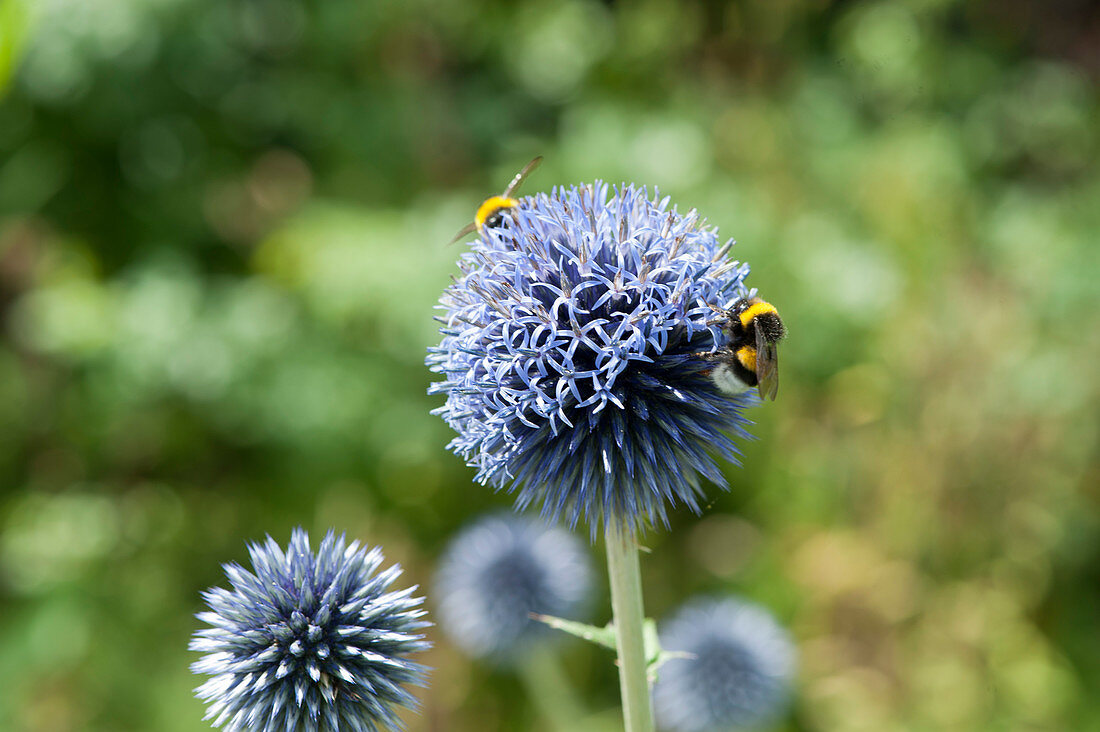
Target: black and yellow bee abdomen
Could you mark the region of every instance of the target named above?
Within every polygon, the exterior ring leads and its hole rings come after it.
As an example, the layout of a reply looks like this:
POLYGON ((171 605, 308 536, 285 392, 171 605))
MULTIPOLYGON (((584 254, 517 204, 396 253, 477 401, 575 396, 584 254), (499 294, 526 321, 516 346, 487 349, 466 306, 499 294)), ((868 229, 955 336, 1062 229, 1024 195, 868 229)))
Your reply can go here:
POLYGON ((747 386, 752 387, 757 386, 758 380, 756 372, 757 364, 757 353, 755 347, 746 345, 739 348, 734 352, 736 361, 733 365, 734 372, 747 386))
POLYGON ((756 369, 756 349, 751 346, 743 346, 734 353, 740 365, 747 371, 755 373, 756 369))

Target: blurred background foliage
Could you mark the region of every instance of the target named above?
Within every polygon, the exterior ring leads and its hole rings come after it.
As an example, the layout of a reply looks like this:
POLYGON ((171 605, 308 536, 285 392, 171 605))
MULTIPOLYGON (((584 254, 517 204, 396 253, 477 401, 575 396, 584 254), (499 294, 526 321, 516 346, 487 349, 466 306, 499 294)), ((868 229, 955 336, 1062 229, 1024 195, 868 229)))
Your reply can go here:
MULTIPOLYGON (((583 0, 392 2, 261 0, 0 0, 0 730, 203 730, 186 648, 203 587, 224 583, 220 562, 245 559, 244 541, 333 526, 374 544, 426 585, 444 542, 472 516, 506 505, 443 448, 450 437, 426 395, 425 347, 437 339, 431 313, 460 249, 443 245, 534 154, 547 156, 525 191, 599 178, 655 185, 739 240, 732 255, 754 265, 750 282, 778 305, 789 325, 779 401, 754 411, 759 437, 702 518, 678 512, 671 532, 652 531, 644 564, 648 611, 663 619, 692 594, 737 592, 771 608, 799 641, 801 670, 786 730, 1100 730, 1100 306, 1100 195, 1098 94, 1100 13, 1087 1, 908 0, 901 2, 638 0, 614 4, 583 0)), ((547 729, 513 677, 470 662, 436 632, 433 682, 411 730, 547 729)), ((609 653, 564 642, 564 668, 592 713, 591 728, 614 729, 618 686, 609 653)))

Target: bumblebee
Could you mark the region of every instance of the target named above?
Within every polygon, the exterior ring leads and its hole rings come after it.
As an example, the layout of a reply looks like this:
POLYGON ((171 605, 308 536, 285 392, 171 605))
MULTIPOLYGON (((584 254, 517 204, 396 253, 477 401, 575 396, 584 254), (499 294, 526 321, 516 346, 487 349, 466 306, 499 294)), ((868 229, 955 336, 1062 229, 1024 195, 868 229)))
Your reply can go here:
POLYGON ((476 230, 479 234, 483 234, 486 228, 497 227, 504 223, 504 212, 509 209, 518 206, 518 201, 511 197, 525 179, 542 162, 542 156, 537 156, 526 165, 511 181, 502 194, 496 196, 492 196, 481 203, 476 212, 474 221, 466 225, 449 243, 453 244, 476 230))
POLYGON ((777 342, 786 336, 786 329, 774 306, 759 298, 740 298, 727 310, 716 309, 723 315, 719 322, 728 336, 728 345, 714 351, 692 354, 715 365, 709 372, 709 376, 720 391, 730 395, 740 394, 756 386, 761 399, 775 399, 778 389, 778 371, 777 342))

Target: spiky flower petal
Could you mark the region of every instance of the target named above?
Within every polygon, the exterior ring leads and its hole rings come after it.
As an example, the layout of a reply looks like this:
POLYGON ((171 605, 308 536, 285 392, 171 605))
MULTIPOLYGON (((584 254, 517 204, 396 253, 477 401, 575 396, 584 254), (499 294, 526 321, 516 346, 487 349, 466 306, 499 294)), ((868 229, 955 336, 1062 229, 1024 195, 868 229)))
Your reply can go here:
POLYGON ((685 651, 695 657, 671 659, 662 666, 654 692, 657 721, 662 728, 679 732, 718 732, 762 726, 774 721, 784 709, 795 662, 795 649, 786 631, 761 607, 732 598, 697 600, 686 605, 660 629, 662 648, 671 651, 685 651))
POLYGON ((449 545, 440 564, 435 585, 439 606, 439 623, 455 643, 472 655, 505 664, 510 663, 534 643, 548 635, 548 627, 529 618, 532 612, 574 619, 587 604, 592 586, 592 569, 586 550, 571 533, 535 520, 507 515, 485 517, 463 530, 449 545))
POLYGON ((747 293, 742 282, 749 268, 725 257, 729 249, 693 210, 681 215, 669 202, 629 185, 617 189, 600 182, 520 199, 506 226, 488 228, 459 263, 463 274, 442 296, 442 342, 430 350, 427 365, 445 377, 430 390, 448 397, 438 412, 459 433, 449 446, 478 470, 477 480, 500 488, 512 485, 520 507, 537 502, 545 516, 589 523, 592 531, 612 521, 632 527, 667 520, 667 507, 681 502, 698 511, 701 475, 724 487, 724 478, 709 450, 736 462, 737 450, 728 433, 744 434, 740 408, 752 403, 752 396, 725 397, 705 375, 710 365, 693 355, 710 349, 724 336, 715 321, 715 307, 725 308, 747 293))
POLYGON ((388 589, 402 572, 398 564, 378 573, 383 557, 380 548, 364 549, 329 530, 315 555, 311 552, 306 531, 295 528, 285 554, 270 536, 264 544, 249 544, 253 573, 232 562, 223 566, 233 589, 211 588, 202 595, 211 610, 196 616, 211 627, 196 631, 189 649, 206 654, 191 666, 193 672, 213 676, 195 691, 208 705, 207 719, 229 731, 298 732, 371 732, 401 728, 394 707, 417 705, 404 684, 424 685, 424 667, 407 659, 410 654, 430 647, 420 631, 428 626, 420 597, 413 597, 416 587, 392 591, 388 589))

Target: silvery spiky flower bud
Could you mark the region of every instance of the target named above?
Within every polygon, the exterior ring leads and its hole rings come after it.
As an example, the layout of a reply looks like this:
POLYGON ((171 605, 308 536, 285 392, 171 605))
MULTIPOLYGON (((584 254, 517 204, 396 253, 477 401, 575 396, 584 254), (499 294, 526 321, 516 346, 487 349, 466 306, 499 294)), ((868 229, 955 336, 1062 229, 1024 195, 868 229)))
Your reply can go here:
POLYGON ((795 662, 795 649, 787 633, 765 609, 733 598, 696 600, 682 607, 672 619, 663 624, 660 634, 662 646, 666 651, 684 651, 693 657, 669 659, 661 668, 654 693, 657 720, 661 728, 678 732, 718 732, 762 726, 774 721, 784 709, 795 662))
POLYGON ((455 643, 472 655, 507 664, 550 632, 546 626, 529 618, 532 612, 573 619, 586 605, 592 586, 592 571, 586 548, 570 533, 535 520, 511 515, 485 517, 465 529, 450 543, 440 564, 435 584, 440 625, 455 643))
POLYGON ((753 397, 724 395, 707 375, 712 366, 695 356, 713 349, 722 335, 715 321, 715 308, 726 308, 747 293, 742 282, 749 268, 725 257, 728 249, 694 211, 681 215, 669 202, 629 185, 617 189, 598 182, 519 199, 502 225, 487 227, 460 262, 462 274, 442 297, 442 342, 431 350, 426 363, 445 378, 430 390, 448 397, 438 413, 459 433, 449 446, 476 468, 479 482, 516 489, 518 507, 539 503, 544 516, 588 523, 592 532, 611 522, 633 528, 667 519, 667 508, 680 502, 698 511, 701 475, 724 487, 724 477, 709 451, 736 462, 737 451, 729 433, 745 435, 741 410, 753 397))
POLYGON ((430 646, 419 632, 428 626, 420 597, 413 597, 414 587, 392 592, 388 589, 401 573, 398 564, 378 573, 383 558, 380 548, 366 550, 329 531, 313 555, 306 532, 297 528, 285 553, 273 539, 249 546, 254 574, 234 563, 223 565, 233 589, 213 588, 202 594, 210 609, 196 616, 212 627, 196 631, 189 648, 206 654, 191 666, 194 672, 213 676, 195 691, 209 706, 206 718, 230 731, 301 732, 375 731, 401 728, 394 707, 415 707, 415 699, 404 687, 405 683, 423 685, 425 668, 407 657, 430 646))

